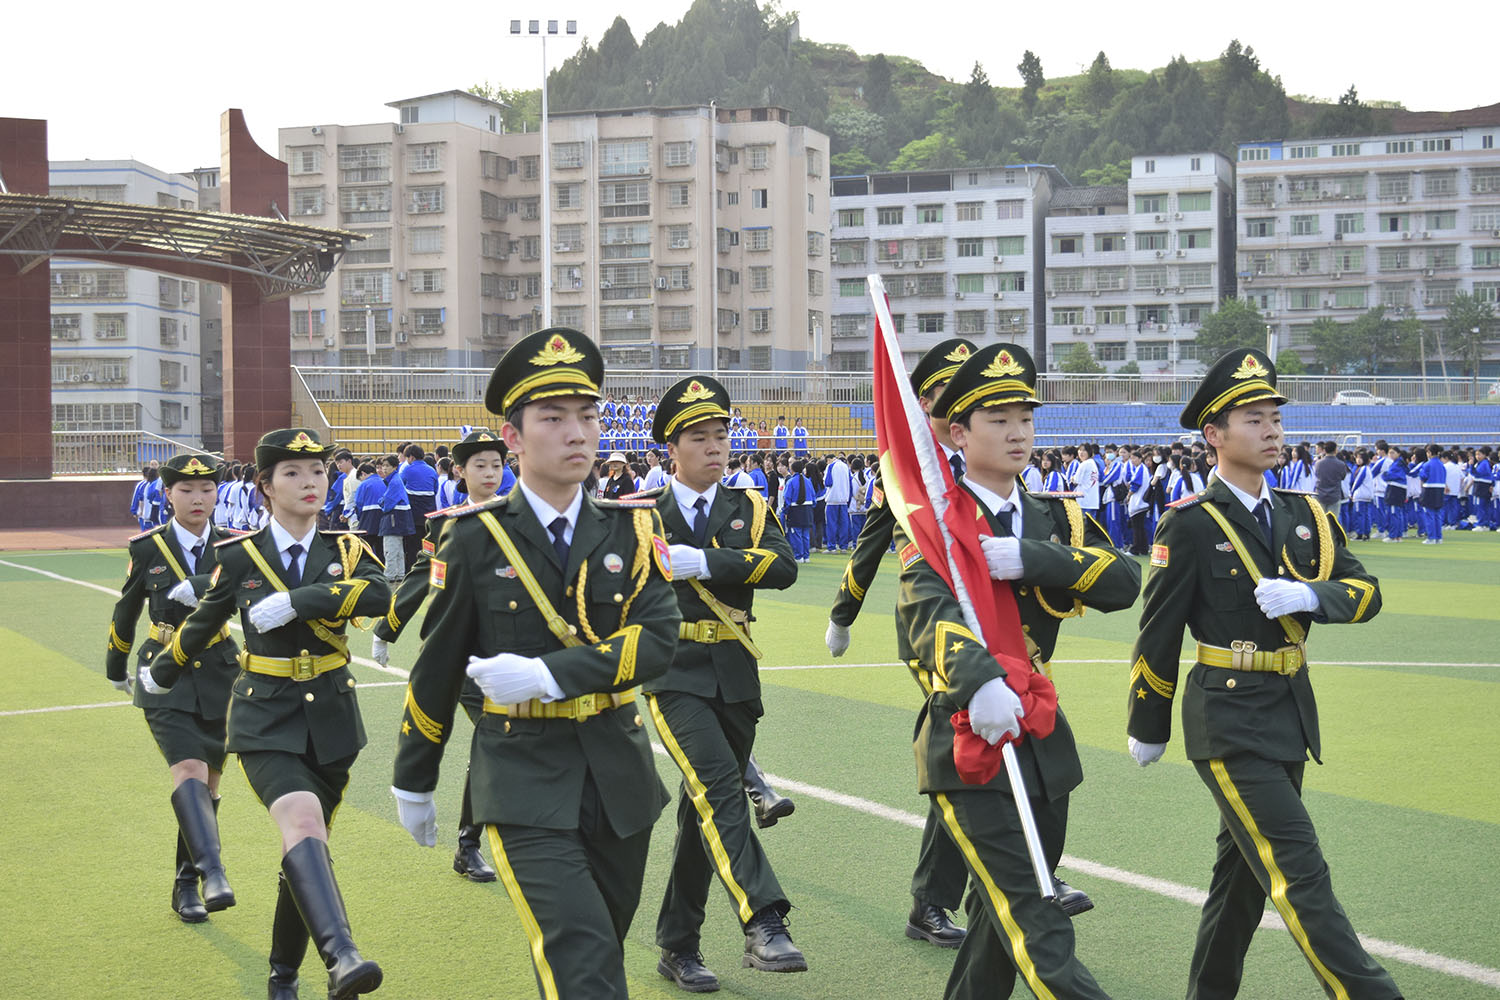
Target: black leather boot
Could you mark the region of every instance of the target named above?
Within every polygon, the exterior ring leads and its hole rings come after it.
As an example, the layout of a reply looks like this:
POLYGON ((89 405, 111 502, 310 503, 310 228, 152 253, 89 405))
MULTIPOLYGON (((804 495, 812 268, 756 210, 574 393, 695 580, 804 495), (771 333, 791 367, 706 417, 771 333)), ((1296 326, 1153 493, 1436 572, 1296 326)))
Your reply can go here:
POLYGON ((1054 875, 1055 889, 1055 901, 1070 918, 1094 908, 1094 901, 1083 891, 1071 886, 1054 875))
POLYGON ((268 1000, 298 1000, 299 969, 305 955, 309 939, 306 927, 290 891, 286 877, 283 873, 278 878, 278 890, 269 960, 268 1000))
POLYGON ((743 786, 754 807, 757 827, 762 829, 775 825, 779 819, 792 814, 795 809, 795 802, 790 798, 779 795, 764 778, 752 754, 748 759, 742 780, 743 786))
POLYGON ((328 970, 328 1000, 347 1000, 376 990, 382 982, 383 972, 377 963, 362 958, 353 941, 346 910, 333 872, 327 844, 313 837, 307 837, 283 855, 282 864, 289 890, 313 943, 328 970))
POLYGON ((203 885, 203 902, 208 913, 216 912, 235 906, 235 896, 224 871, 220 855, 220 842, 216 816, 217 806, 206 784, 196 779, 188 779, 180 784, 172 793, 172 802, 182 836, 203 885))
POLYGON ((704 965, 702 953, 696 952, 675 952, 663 947, 657 968, 658 973, 664 977, 670 979, 682 990, 692 993, 717 992, 720 988, 720 983, 717 976, 704 965))
POLYGON ((745 950, 742 960, 742 967, 752 967, 761 971, 782 972, 807 971, 805 956, 794 944, 787 926, 787 919, 778 907, 773 904, 756 913, 745 927, 745 950))
POLYGON ((208 920, 208 913, 199 894, 199 876, 183 838, 179 831, 176 852, 176 868, 172 899, 172 907, 183 923, 199 923, 208 920))
POLYGON ((914 940, 925 940, 939 947, 956 949, 961 946, 966 936, 966 930, 954 924, 943 907, 915 898, 905 929, 906 936, 914 940))
POLYGON ((496 871, 486 863, 480 849, 480 837, 481 827, 470 825, 460 828, 457 849, 453 863, 454 870, 469 880, 482 883, 493 882, 497 877, 496 871))

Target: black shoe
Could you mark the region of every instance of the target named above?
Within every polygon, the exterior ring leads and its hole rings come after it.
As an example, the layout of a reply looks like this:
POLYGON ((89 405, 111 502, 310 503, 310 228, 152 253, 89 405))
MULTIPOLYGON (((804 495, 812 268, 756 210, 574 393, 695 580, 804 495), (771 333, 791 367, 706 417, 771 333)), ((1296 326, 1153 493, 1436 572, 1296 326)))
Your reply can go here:
POLYGON ((742 780, 742 784, 754 807, 757 827, 763 829, 775 825, 779 819, 791 815, 795 810, 795 803, 792 799, 779 795, 765 779, 752 754, 748 760, 742 780))
POLYGON ((455 872, 474 882, 483 883, 494 882, 497 878, 497 872, 485 862, 480 849, 480 826, 466 826, 460 828, 456 853, 454 857, 453 866, 455 872))
POLYGON ((174 790, 171 799, 182 836, 203 884, 202 897, 207 912, 217 912, 236 905, 234 893, 227 880, 220 856, 220 842, 216 816, 217 804, 205 783, 196 779, 187 779, 174 790))
POLYGON ((674 952, 663 948, 657 967, 658 973, 664 977, 670 979, 681 989, 687 992, 696 993, 717 992, 720 988, 719 978, 705 967, 701 953, 697 952, 674 952))
POLYGON ((914 940, 925 940, 939 947, 955 949, 960 947, 966 936, 966 929, 955 925, 942 907, 915 899, 905 929, 906 936, 914 940))
POLYGON ((306 952, 309 936, 301 915, 291 894, 286 875, 278 876, 278 893, 273 923, 271 949, 269 957, 270 975, 268 982, 268 1000, 299 1000, 298 990, 299 982, 298 972, 306 952))
POLYGON ((1054 876, 1055 886, 1055 901, 1070 918, 1093 909, 1095 904, 1085 892, 1070 885, 1054 876))
POLYGON ((805 956, 794 944, 787 926, 787 918, 776 906, 769 906, 755 914, 745 928, 745 952, 742 958, 742 967, 752 967, 761 971, 782 972, 807 971, 805 956))
POLYGON ((180 832, 177 839, 176 870, 172 896, 172 908, 183 923, 200 923, 208 920, 208 911, 204 906, 198 890, 199 876, 180 832))
POLYGON ((311 836, 301 841, 283 856, 282 865, 291 895, 313 942, 328 971, 328 1000, 351 1000, 358 995, 373 992, 382 984, 383 972, 377 963, 362 958, 354 943, 342 897, 335 879, 326 843, 311 836))

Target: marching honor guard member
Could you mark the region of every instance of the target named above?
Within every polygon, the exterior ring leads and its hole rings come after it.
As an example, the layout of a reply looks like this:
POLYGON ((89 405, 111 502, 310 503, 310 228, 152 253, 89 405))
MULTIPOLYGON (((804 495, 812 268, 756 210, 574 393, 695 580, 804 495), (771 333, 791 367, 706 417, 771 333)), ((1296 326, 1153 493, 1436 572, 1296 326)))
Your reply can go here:
POLYGON ((366 736, 356 699, 345 628, 351 617, 384 615, 390 598, 381 563, 357 534, 317 531, 317 518, 327 492, 327 463, 330 452, 311 431, 296 428, 270 431, 255 448, 258 487, 272 513, 265 529, 218 544, 216 569, 199 604, 139 680, 153 694, 176 688, 184 675, 201 673, 204 653, 238 610, 246 636, 228 712, 227 749, 237 754, 249 784, 280 829, 283 853, 272 935, 268 992, 272 1000, 294 1000, 309 934, 327 969, 329 1000, 343 1000, 374 991, 382 981, 381 967, 359 955, 327 850, 329 827, 366 736))
POLYGON ((1184 750, 1218 806, 1221 819, 1215 863, 1189 972, 1188 1000, 1226 1000, 1238 994, 1245 955, 1269 897, 1326 994, 1346 1000, 1390 1000, 1401 995, 1388 973, 1368 955, 1333 893, 1330 875, 1301 795, 1306 757, 1321 761, 1320 728, 1304 649, 1311 622, 1367 622, 1382 606, 1378 583, 1348 550, 1342 529, 1311 495, 1270 488, 1262 474, 1274 467, 1283 437, 1275 367, 1263 351, 1240 349, 1218 358, 1181 414, 1182 427, 1199 432, 1217 455, 1217 475, 1207 488, 1170 506, 1155 535, 1138 639, 1132 656, 1127 725, 1129 752, 1142 767, 1160 758, 1171 735, 1172 702, 1182 685, 1184 750), (1183 627, 1197 640, 1196 660, 1185 679, 1179 679, 1183 627))
MULTIPOLYGON (((970 632, 950 586, 899 528, 894 535, 903 565, 897 614, 916 659, 933 667, 927 676, 932 690, 918 720, 915 744, 920 791, 929 795, 968 866, 975 886, 966 903, 968 929, 945 990, 948 998, 1010 997, 1018 973, 1036 996, 1095 1000, 1107 996, 1075 954, 1073 925, 1063 909, 1040 895, 1010 784, 1003 768, 986 779, 960 771, 955 758, 956 714, 965 709, 974 734, 991 747, 1022 735, 1023 702, 1006 680, 1006 670, 970 632)), ((975 351, 953 374, 938 402, 966 466, 960 485, 977 500, 984 554, 991 579, 1010 582, 1034 671, 1047 675, 1061 623, 1090 607, 1109 612, 1131 606, 1139 593, 1140 566, 1113 547, 1106 532, 1068 495, 1027 494, 1018 480, 1035 443, 1036 371, 1029 353, 1015 344, 993 344, 975 351)), ((1083 777, 1074 737, 1059 707, 1050 733, 1027 731, 1015 749, 1049 869, 1056 866, 1064 848, 1069 795, 1083 777)))
POLYGON ((486 408, 505 417, 501 438, 521 464, 517 490, 447 517, 428 569, 432 595, 398 733, 393 785, 402 824, 420 845, 437 843, 433 791, 466 673, 486 697, 471 748, 470 779, 475 821, 486 826, 496 867, 528 939, 540 996, 592 1000, 627 997, 622 945, 638 904, 653 824, 669 799, 658 775, 637 698, 639 685, 669 668, 681 620, 670 582, 670 557, 652 501, 598 501, 582 490, 597 451, 603 362, 597 347, 577 331, 552 327, 518 341, 501 360, 486 389, 486 408))
POLYGON ((166 646, 205 592, 217 563, 216 543, 236 536, 211 524, 221 472, 208 456, 186 454, 169 459, 158 471, 174 513, 170 522, 130 539, 127 579, 114 610, 106 659, 106 676, 119 691, 134 691, 133 702, 142 709, 156 743, 167 761, 173 783, 172 804, 179 826, 172 908, 184 923, 199 923, 236 902, 223 870, 217 819, 220 780, 225 760, 225 725, 238 648, 226 628, 213 637, 183 681, 168 693, 156 695, 134 684, 137 669, 128 662, 142 605, 149 611, 150 634, 137 653, 142 667, 166 646))
MULTIPOLYGON (((375 624, 371 656, 384 667, 389 665, 389 644, 394 643, 425 601, 429 591, 430 563, 447 516, 465 511, 468 506, 487 503, 496 496, 504 479, 506 450, 501 439, 486 427, 470 431, 452 450, 455 471, 461 476, 469 494, 465 504, 433 512, 427 516, 425 537, 412 568, 392 596, 390 610, 375 624)), ((480 841, 482 829, 473 821, 469 780, 466 774, 458 833, 458 844, 453 863, 454 871, 474 882, 494 882, 497 877, 495 870, 483 860, 480 841)), ((465 679, 459 701, 476 727, 483 713, 483 694, 471 679, 465 679)))
POLYGON ((652 717, 659 736, 683 775, 671 872, 657 920, 656 940, 662 951, 657 971, 690 993, 718 990, 719 979, 705 967, 700 948, 700 931, 714 875, 721 881, 745 935, 742 966, 777 972, 805 971, 808 965, 785 926, 789 903, 754 832, 742 784, 763 710, 757 662, 761 654, 748 633, 755 590, 787 588, 797 579, 796 564, 780 524, 758 487, 737 488, 721 485, 720 478, 729 455, 730 398, 714 378, 693 375, 665 390, 653 422, 653 438, 666 442, 676 471, 655 500, 669 542, 674 588, 683 619, 671 669, 646 683, 652 717))

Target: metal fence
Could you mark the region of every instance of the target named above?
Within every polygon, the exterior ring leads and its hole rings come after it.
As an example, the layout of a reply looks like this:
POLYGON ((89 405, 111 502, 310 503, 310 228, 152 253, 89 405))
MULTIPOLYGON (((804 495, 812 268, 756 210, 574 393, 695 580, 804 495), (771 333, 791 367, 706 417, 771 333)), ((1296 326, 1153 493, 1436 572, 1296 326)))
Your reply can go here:
POLYGON ((152 461, 163 462, 181 453, 208 454, 217 459, 222 456, 146 431, 53 431, 53 475, 86 475, 139 473, 142 467, 152 461))

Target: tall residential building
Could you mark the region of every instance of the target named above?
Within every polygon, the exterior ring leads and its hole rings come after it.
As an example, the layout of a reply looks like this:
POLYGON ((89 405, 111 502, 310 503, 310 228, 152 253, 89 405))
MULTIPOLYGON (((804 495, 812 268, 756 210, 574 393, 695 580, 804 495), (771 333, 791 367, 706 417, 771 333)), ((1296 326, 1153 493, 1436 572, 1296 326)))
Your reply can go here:
MULTIPOLYGON (((1462 291, 1495 304, 1500 297, 1500 152, 1495 149, 1499 124, 1376 136, 1250 142, 1238 146, 1239 291, 1265 314, 1280 348, 1293 348, 1311 361, 1310 325, 1320 317, 1345 322, 1378 305, 1396 317, 1415 317, 1431 327, 1439 325, 1455 295, 1462 291)), ((1488 357, 1500 355, 1498 343, 1489 348, 1488 357)))
POLYGON ((979 343, 1009 341, 1033 347, 1039 364, 1044 364, 1041 290, 1034 278, 1041 270, 1045 218, 1052 199, 1068 182, 1054 166, 1020 165, 850 176, 833 178, 832 272, 836 284, 832 318, 830 368, 845 371, 871 371, 870 303, 864 277, 874 271, 882 276, 909 367, 926 350, 947 337, 962 336, 979 343))
POLYGON ((1218 153, 1133 156, 1128 185, 1069 188, 1054 193, 1046 223, 1046 293, 1049 366, 1055 369, 1079 342, 1089 347, 1095 359, 1111 372, 1133 361, 1144 374, 1193 370, 1199 362, 1193 343, 1198 325, 1224 297, 1233 294, 1233 178, 1231 161, 1218 153))
POLYGON ((828 138, 810 129, 791 126, 785 108, 719 109, 707 106, 571 112, 550 116, 549 191, 543 192, 539 134, 501 132, 501 106, 460 91, 393 102, 400 123, 282 128, 279 141, 291 170, 290 218, 352 230, 369 238, 350 247, 324 293, 292 297, 293 362, 440 368, 489 365, 517 338, 550 323, 574 327, 594 337, 612 367, 713 368, 737 369, 802 370, 813 360, 814 331, 822 328, 828 308, 826 165, 828 138), (545 281, 551 281, 552 316, 541 314, 545 281), (543 234, 541 200, 549 198, 551 231, 543 234))
MULTIPOLYGON (((221 283, 204 281, 198 284, 200 319, 200 379, 203 446, 210 451, 221 452, 223 447, 223 287, 221 283)), ((221 211, 221 198, 219 185, 220 167, 199 167, 188 173, 197 181, 198 207, 204 211, 221 211)))
MULTIPOLYGON (((51 261, 52 391, 54 428, 64 431, 145 431, 201 447, 199 282, 162 275, 142 269, 58 258, 51 261)), ((133 160, 51 161, 50 193, 57 197, 194 209, 197 205, 198 185, 192 176, 167 173, 133 160)))

